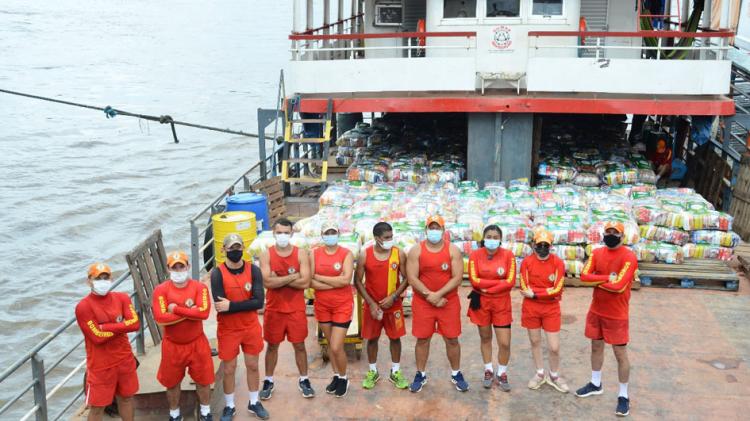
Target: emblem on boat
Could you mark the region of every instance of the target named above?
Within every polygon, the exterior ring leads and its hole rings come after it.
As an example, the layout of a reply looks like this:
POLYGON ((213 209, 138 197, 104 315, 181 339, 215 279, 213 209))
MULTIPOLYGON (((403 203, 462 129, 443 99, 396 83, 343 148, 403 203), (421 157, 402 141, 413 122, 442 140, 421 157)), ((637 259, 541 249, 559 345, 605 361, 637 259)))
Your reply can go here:
POLYGON ((244 289, 248 292, 252 291, 251 290, 251 283, 247 282, 246 284, 245 282, 244 289))
POLYGON ((511 47, 512 43, 511 34, 511 29, 509 26, 501 25, 502 26, 495 27, 492 31, 492 37, 491 44, 495 49, 502 50, 507 50, 511 47))
POLYGON ((288 274, 292 274, 296 273, 296 269, 292 267, 288 268, 288 274))
POLYGON ((116 322, 119 323, 123 321, 123 317, 122 315, 118 315, 116 318, 116 322))
POLYGON ((342 267, 341 263, 337 262, 333 265, 333 267, 336 271, 340 271, 342 267))
POLYGON ((190 298, 188 298, 185 302, 185 306, 189 308, 190 308, 194 305, 194 301, 190 298))
POLYGON ((497 272, 499 276, 503 276, 505 273, 505 269, 503 267, 499 267, 497 270, 497 272))
POLYGON ((448 263, 444 263, 441 265, 441 269, 444 271, 447 271, 449 269, 449 265, 448 263))

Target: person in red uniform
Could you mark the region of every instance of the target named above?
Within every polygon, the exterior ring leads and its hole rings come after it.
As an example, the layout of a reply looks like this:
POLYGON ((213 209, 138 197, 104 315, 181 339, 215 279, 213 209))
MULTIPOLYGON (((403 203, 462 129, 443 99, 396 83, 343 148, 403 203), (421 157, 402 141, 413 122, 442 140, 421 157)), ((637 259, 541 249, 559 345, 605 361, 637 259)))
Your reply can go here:
POLYGON ((170 421, 182 421, 179 407, 182 381, 187 370, 195 384, 200 406, 199 421, 211 421, 210 406, 210 388, 214 381, 215 374, 210 345, 203 329, 203 321, 209 317, 210 309, 209 291, 206 285, 189 278, 189 258, 182 250, 168 253, 167 264, 170 274, 170 280, 162 283, 154 289, 152 297, 152 313, 157 324, 163 327, 164 336, 161 346, 161 360, 157 375, 158 381, 167 389, 166 393, 170 412, 170 421))
POLYGON ((387 222, 379 222, 373 226, 374 245, 366 248, 359 258, 354 280, 355 287, 364 300, 362 337, 367 340, 367 350, 369 365, 369 370, 363 382, 363 388, 372 389, 380 378, 377 367, 378 342, 383 328, 389 339, 392 364, 389 379, 398 389, 406 389, 409 383, 400 371, 401 339, 406 333, 401 296, 408 284, 401 280, 406 278, 405 266, 406 254, 393 244, 393 228, 387 222))
POLYGON ((650 158, 651 163, 652 162, 657 179, 657 182, 661 181, 667 177, 667 178, 671 175, 672 167, 672 160, 673 156, 672 149, 667 146, 667 142, 663 139, 659 139, 657 142, 656 149, 650 158))
POLYGON ((244 247, 242 237, 236 233, 230 233, 223 239, 223 250, 227 260, 212 269, 211 276, 211 290, 217 313, 217 334, 219 359, 223 362, 223 387, 226 404, 221 417, 221 421, 230 421, 236 413, 234 401, 235 375, 238 354, 242 351, 246 370, 246 378, 249 395, 248 410, 260 419, 266 419, 270 416, 259 400, 259 355, 263 348, 262 329, 256 312, 263 307, 264 299, 263 277, 259 268, 243 260, 244 247))
POLYGON ((104 409, 116 399, 119 413, 123 420, 130 421, 134 420, 134 413, 132 396, 138 391, 139 385, 136 370, 136 360, 126 333, 137 331, 140 327, 139 318, 128 295, 120 292, 109 292, 112 285, 111 270, 105 263, 94 263, 88 269, 88 284, 92 292, 81 300, 75 308, 76 320, 84 336, 87 368, 85 380, 86 388, 86 405, 90 407, 88 417, 89 421, 97 421, 103 419, 104 409))
POLYGON ((472 252, 469 258, 469 276, 473 289, 469 295, 470 301, 468 316, 472 322, 479 327, 480 347, 484 364, 483 387, 490 389, 496 377, 501 390, 507 392, 511 390, 507 375, 507 367, 510 355, 511 329, 512 316, 510 292, 516 281, 516 263, 514 253, 501 247, 502 231, 497 225, 488 225, 484 230, 480 248, 472 252), (493 371, 492 354, 492 340, 493 328, 499 349, 497 371, 493 371))
POLYGON ((605 343, 612 345, 618 366, 619 388, 618 404, 616 410, 617 416, 627 416, 629 412, 628 384, 630 367, 626 347, 629 341, 629 304, 631 287, 638 265, 635 254, 629 249, 621 245, 624 228, 623 223, 611 222, 605 225, 604 240, 606 247, 594 250, 581 275, 581 281, 594 286, 593 297, 586 321, 585 335, 592 340, 591 355, 592 376, 590 382, 575 392, 578 397, 602 394, 601 369, 603 365, 605 343))
POLYGON ((265 378, 260 395, 261 400, 271 399, 274 387, 273 375, 277 363, 279 345, 286 338, 293 346, 296 364, 299 372, 298 388, 305 398, 312 398, 315 394, 308 377, 307 355, 305 344, 308 331, 304 290, 310 286, 310 271, 308 253, 290 244, 293 225, 288 219, 282 218, 273 223, 272 229, 276 244, 258 256, 266 290, 266 306, 263 318, 263 331, 267 347, 265 357, 265 378))
POLYGON ((521 280, 521 294, 524 298, 522 306, 522 326, 527 329, 531 347, 533 360, 537 371, 528 384, 529 389, 537 390, 546 382, 561 393, 567 393, 569 389, 564 379, 559 375, 560 361, 559 349, 560 345, 561 314, 560 305, 563 290, 565 275, 564 261, 556 255, 549 252, 553 241, 552 236, 547 230, 536 231, 534 238, 534 254, 527 257, 522 261, 520 274, 521 280), (545 374, 542 350, 542 329, 544 330, 548 345, 549 373, 545 374))
POLYGON ((352 320, 353 308, 353 295, 351 287, 351 283, 353 272, 353 256, 350 250, 338 245, 339 229, 335 222, 324 222, 321 229, 323 246, 315 248, 310 257, 310 264, 312 275, 311 287, 315 290, 314 311, 321 330, 329 345, 330 360, 334 375, 331 382, 326 388, 326 392, 342 398, 348 391, 349 383, 347 375, 347 359, 344 348, 344 342, 348 328, 352 320))
POLYGON ((452 370, 451 381, 460 392, 468 391, 469 386, 460 370, 460 345, 458 339, 461 333, 461 310, 457 290, 463 278, 463 259, 459 248, 446 240, 444 219, 439 216, 432 216, 426 220, 426 241, 421 242, 418 246, 412 247, 407 256, 407 279, 413 290, 414 294, 412 305, 412 335, 417 338, 415 349, 417 372, 409 390, 415 393, 421 391, 427 380, 426 369, 432 335, 436 332, 442 335, 445 343, 447 356, 452 370))

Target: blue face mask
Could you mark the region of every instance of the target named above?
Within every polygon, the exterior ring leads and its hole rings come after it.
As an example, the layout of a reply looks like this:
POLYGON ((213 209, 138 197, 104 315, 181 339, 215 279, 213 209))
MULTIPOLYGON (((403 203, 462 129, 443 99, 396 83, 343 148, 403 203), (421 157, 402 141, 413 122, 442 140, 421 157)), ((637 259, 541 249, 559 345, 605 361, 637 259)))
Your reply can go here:
POLYGON ((338 241, 338 235, 323 235, 322 238, 324 245, 331 247, 337 245, 338 241))
POLYGON ((426 238, 430 243, 435 244, 439 243, 442 240, 443 236, 443 232, 442 230, 438 230, 430 229, 431 230, 427 230, 426 238))
POLYGON ((495 250, 499 248, 501 243, 501 241, 496 239, 485 239, 484 242, 484 246, 489 250, 495 250))

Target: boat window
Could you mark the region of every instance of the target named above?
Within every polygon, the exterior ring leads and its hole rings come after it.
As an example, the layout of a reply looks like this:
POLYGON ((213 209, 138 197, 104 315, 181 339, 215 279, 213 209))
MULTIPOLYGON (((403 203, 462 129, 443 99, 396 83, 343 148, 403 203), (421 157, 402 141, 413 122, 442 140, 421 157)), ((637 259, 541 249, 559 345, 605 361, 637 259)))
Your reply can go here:
POLYGON ((486 17, 520 17, 520 0, 487 0, 486 13, 486 17))
POLYGON ((532 0, 532 15, 539 16, 559 16, 563 15, 563 4, 564 0, 532 0))
POLYGON ((443 18, 476 18, 476 0, 444 0, 444 9, 443 18))

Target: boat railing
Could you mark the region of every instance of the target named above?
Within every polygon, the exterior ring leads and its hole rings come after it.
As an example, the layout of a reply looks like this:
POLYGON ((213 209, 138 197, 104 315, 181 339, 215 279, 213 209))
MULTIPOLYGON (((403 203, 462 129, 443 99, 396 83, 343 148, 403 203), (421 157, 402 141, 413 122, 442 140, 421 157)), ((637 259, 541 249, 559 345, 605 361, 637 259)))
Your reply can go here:
MULTIPOLYGON (((297 33, 293 33, 293 35, 306 35, 310 36, 319 35, 332 35, 355 34, 359 33, 363 25, 364 12, 332 23, 328 23, 316 28, 297 33)), ((327 51, 315 53, 315 59, 340 59, 346 57, 345 51, 337 51, 333 52, 327 51)), ((311 43, 316 41, 292 39, 292 50, 311 48, 311 43)), ((346 41, 333 39, 322 41, 323 47, 330 48, 340 48, 344 46, 346 41)))
MULTIPOLYGON (((9 365, 0 375, 0 386, 9 386, 7 390, 3 387, 3 395, 14 393, 11 398, 1 401, 0 419, 18 419, 23 420, 34 419, 38 421, 55 420, 61 419, 68 411, 83 395, 84 391, 81 383, 78 391, 71 396, 59 393, 64 390, 70 390, 73 386, 67 385, 75 378, 79 378, 85 370, 86 360, 82 345, 84 340, 78 328, 75 316, 72 316, 36 344, 22 356, 9 365), (52 364, 45 364, 44 355, 51 356, 52 364), (31 400, 28 395, 31 391, 33 395, 31 400), (71 338, 74 344, 69 345, 71 338)), ((133 287, 131 271, 127 270, 113 282, 112 291, 128 284, 128 291, 139 318, 143 322, 143 305, 135 292, 131 292, 133 287)), ((144 322, 138 331, 129 335, 130 342, 135 344, 137 353, 141 355, 145 353, 145 334, 148 328, 144 322)))

